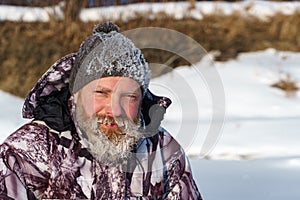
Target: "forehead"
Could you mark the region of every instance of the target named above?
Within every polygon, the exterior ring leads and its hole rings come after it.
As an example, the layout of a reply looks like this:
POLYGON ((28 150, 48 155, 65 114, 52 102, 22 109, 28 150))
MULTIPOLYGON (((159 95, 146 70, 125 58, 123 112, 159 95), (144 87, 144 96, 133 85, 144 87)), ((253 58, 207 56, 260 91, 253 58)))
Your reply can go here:
POLYGON ((103 89, 116 90, 116 89, 124 91, 134 91, 141 88, 138 82, 132 79, 127 77, 111 76, 109 77, 105 77, 92 81, 86 85, 87 88, 94 89, 103 89))

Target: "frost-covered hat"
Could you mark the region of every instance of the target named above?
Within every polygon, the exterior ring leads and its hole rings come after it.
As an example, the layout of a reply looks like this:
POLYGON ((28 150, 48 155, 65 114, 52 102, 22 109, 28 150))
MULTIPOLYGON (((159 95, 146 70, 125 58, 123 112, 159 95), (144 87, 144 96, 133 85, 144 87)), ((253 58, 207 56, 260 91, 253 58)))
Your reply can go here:
POLYGON ((132 41, 119 32, 119 27, 109 21, 96 26, 93 31, 93 34, 86 39, 81 45, 79 50, 76 56, 74 65, 71 72, 69 88, 71 93, 75 93, 88 83, 92 81, 103 77, 114 76, 128 77, 131 78, 139 83, 145 93, 149 85, 151 74, 148 65, 139 49, 134 45, 132 41))

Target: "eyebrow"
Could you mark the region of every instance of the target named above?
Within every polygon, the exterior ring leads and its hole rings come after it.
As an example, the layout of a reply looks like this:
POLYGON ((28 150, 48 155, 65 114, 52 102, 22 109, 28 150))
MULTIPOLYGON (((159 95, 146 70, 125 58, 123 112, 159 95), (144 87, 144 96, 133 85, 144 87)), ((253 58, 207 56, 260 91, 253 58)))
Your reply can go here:
MULTIPOLYGON (((106 87, 99 85, 97 86, 96 87, 94 91, 96 92, 97 91, 101 91, 105 93, 111 93, 112 91, 112 90, 106 87)), ((138 89, 134 90, 130 91, 132 90, 130 90, 122 92, 122 95, 137 95, 139 94, 138 89)))
POLYGON ((94 91, 101 91, 109 93, 113 91, 112 90, 108 88, 101 86, 97 86, 94 91))
POLYGON ((135 91, 131 91, 133 92, 130 91, 128 92, 124 92, 121 94, 126 95, 138 95, 139 93, 135 91))

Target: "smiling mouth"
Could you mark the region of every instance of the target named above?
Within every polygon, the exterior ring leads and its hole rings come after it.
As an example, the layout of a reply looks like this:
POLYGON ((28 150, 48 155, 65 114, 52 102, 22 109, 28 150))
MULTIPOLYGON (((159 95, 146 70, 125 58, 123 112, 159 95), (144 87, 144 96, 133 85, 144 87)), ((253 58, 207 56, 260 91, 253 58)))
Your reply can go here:
POLYGON ((100 126, 104 126, 105 128, 114 129, 118 129, 119 128, 118 125, 113 123, 114 124, 100 124, 100 126))
POLYGON ((100 127, 103 127, 111 129, 115 129, 119 128, 118 124, 112 119, 104 118, 104 119, 102 118, 98 120, 98 123, 100 127))

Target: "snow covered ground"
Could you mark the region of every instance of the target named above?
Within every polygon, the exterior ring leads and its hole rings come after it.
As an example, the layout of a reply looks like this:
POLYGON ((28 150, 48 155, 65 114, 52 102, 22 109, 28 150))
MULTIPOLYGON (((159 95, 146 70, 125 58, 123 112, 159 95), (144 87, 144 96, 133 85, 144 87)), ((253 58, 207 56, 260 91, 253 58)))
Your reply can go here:
MULTIPOLYGON (((264 51, 240 54, 237 59, 224 62, 215 62, 214 65, 216 67, 222 81, 224 90, 225 112, 225 119, 222 128, 217 138, 215 136, 215 146, 207 156, 214 159, 220 158, 225 159, 233 159, 256 158, 286 156, 300 156, 300 150, 298 128, 300 121, 300 91, 289 94, 270 85, 287 76, 300 86, 300 68, 299 64, 300 54, 289 52, 280 52, 273 49, 268 49, 264 51)), ((205 84, 205 77, 201 75, 197 69, 201 69, 206 63, 199 62, 194 68, 185 67, 177 68, 170 73, 162 76, 152 81, 154 92, 161 94, 166 94, 173 100, 173 104, 167 112, 164 124, 170 132, 174 134, 182 143, 186 144, 186 150, 191 155, 201 155, 201 145, 205 145, 205 139, 209 136, 208 127, 214 124, 212 114, 218 105, 212 105, 212 93, 221 91, 210 91, 209 85, 205 84), (196 128, 193 125, 182 127, 185 123, 190 124, 199 124, 196 128), (191 90, 182 88, 185 83, 191 90), (187 137, 187 134, 193 134, 195 137, 187 137), (184 110, 191 111, 185 115, 184 110)))
POLYGON ((238 161, 234 160, 214 160, 192 159, 191 162, 193 168, 194 176, 203 196, 204 200, 219 200, 221 199, 228 200, 300 200, 300 195, 299 186, 300 182, 300 178, 299 174, 300 170, 300 158, 274 158, 272 159, 263 159, 238 161))
MULTIPOLYGON (((207 64, 205 60, 192 67, 180 67, 167 74, 152 80, 151 89, 159 94, 164 94, 172 98, 173 103, 168 110, 163 124, 184 146, 187 152, 191 157, 191 161, 196 180, 205 199, 212 200, 224 199, 237 200, 283 199, 296 200, 300 198, 298 187, 300 183, 300 136, 299 132, 300 116, 300 91, 290 95, 269 85, 288 74, 300 87, 300 53, 282 52, 271 49, 263 51, 239 54, 239 58, 225 62, 215 62, 214 66, 219 74, 223 84, 225 105, 225 119, 220 132, 216 134, 215 140, 210 147, 208 154, 203 155, 202 148, 207 141, 209 127, 215 123, 212 119, 213 109, 218 108, 211 104, 211 92, 205 82, 205 78, 196 70, 207 64), (181 90, 184 84, 191 89, 181 90)), ((21 119, 22 99, 13 96, 0 91, 0 103, 2 111, 0 117, 1 142, 10 133, 25 121, 21 119)))

